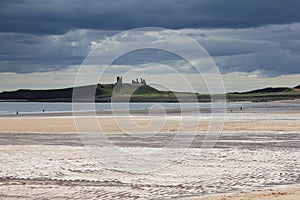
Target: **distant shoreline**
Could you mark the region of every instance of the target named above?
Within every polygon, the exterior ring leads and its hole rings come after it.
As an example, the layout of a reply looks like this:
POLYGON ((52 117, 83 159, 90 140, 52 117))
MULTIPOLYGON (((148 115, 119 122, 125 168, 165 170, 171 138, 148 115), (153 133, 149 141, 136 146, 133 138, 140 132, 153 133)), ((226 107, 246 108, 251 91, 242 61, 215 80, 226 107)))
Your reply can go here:
POLYGON ((203 94, 187 92, 163 91, 158 90, 148 85, 135 85, 124 83, 119 87, 116 93, 115 84, 103 84, 83 86, 74 88, 53 89, 45 90, 34 90, 22 89, 14 91, 7 91, 0 93, 0 101, 3 102, 94 102, 100 103, 121 102, 133 102, 140 103, 161 102, 165 103, 188 102, 198 102, 202 103, 218 101, 217 100, 231 102, 241 101, 262 102, 268 102, 282 100, 291 100, 300 99, 300 93, 299 86, 292 88, 278 87, 280 88, 267 88, 245 92, 237 92, 222 94, 203 94), (90 96, 93 92, 95 96, 90 96))
MULTIPOLYGON (((299 96, 291 98, 287 97, 281 96, 278 98, 274 96, 272 97, 265 97, 267 98, 261 97, 241 98, 227 98, 226 101, 222 101, 224 102, 276 102, 280 101, 278 102, 284 101, 282 102, 289 101, 300 101, 300 93, 299 96)), ((0 102, 27 102, 48 103, 113 103, 109 100, 97 100, 93 102, 89 101, 73 101, 69 99, 64 100, 60 100, 52 99, 54 100, 44 99, 36 100, 16 99, 0 99, 0 102)), ((181 101, 176 100, 178 99, 152 99, 150 100, 130 100, 129 103, 204 103, 221 102, 219 101, 212 101, 209 99, 201 99, 197 101, 188 100, 188 99, 181 101)), ((128 103, 128 101, 117 101, 114 103, 128 103)))

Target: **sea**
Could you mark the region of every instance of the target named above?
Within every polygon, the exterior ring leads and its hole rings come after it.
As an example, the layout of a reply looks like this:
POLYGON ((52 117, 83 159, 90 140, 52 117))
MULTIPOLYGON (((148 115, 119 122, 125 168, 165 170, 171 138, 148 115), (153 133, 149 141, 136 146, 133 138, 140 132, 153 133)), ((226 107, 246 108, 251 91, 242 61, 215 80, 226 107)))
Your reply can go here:
MULTIPOLYGON (((286 112, 300 112, 300 102, 290 101, 292 102, 255 102, 257 103, 249 102, 225 102, 203 103, 161 103, 157 102, 141 103, 95 103, 94 106, 96 111, 102 111, 123 110, 131 110, 135 111, 140 110, 185 110, 196 111, 193 113, 201 112, 205 112, 209 109, 213 108, 218 109, 224 109, 227 113, 234 112, 241 112, 241 111, 253 113, 286 112)), ((18 113, 21 114, 49 113, 57 113, 72 112, 73 108, 72 103, 58 103, 36 102, 0 102, 0 115, 10 115, 18 113)), ((194 112, 189 112, 190 115, 194 112)), ((84 109, 79 111, 85 111, 84 109)))

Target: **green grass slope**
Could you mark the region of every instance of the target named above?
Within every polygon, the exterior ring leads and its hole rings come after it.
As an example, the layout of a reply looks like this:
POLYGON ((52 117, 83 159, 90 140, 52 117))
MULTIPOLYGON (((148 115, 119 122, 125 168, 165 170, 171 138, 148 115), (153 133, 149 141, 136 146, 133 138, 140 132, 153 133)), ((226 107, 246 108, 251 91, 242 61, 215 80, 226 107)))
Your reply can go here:
MULTIPOLYGON (((100 102, 110 102, 112 97, 118 97, 120 101, 130 99, 130 101, 142 102, 151 101, 165 101, 176 102, 177 100, 176 95, 184 95, 170 91, 160 91, 148 85, 136 85, 125 83, 120 86, 113 84, 100 84, 96 85, 84 86, 78 87, 84 91, 95 91, 95 101, 100 102)), ((8 91, 0 93, 0 100, 5 101, 36 101, 59 102, 71 102, 72 100, 73 88, 66 88, 62 89, 36 90, 25 90, 23 89, 15 91, 8 91)))
MULTIPOLYGON (((126 83, 121 84, 123 85, 109 84, 102 84, 78 87, 86 91, 95 91, 95 102, 105 102, 118 101, 122 102, 126 101, 137 102, 185 102, 195 102, 196 99, 200 102, 209 102, 211 99, 209 94, 201 94, 179 92, 167 91, 160 91, 148 85, 137 85, 126 83)), ((27 101, 50 102, 71 102, 72 100, 73 88, 66 88, 62 89, 36 90, 21 90, 4 92, 0 93, 0 101, 27 101)), ((282 87, 274 88, 267 88, 244 92, 238 93, 228 93, 226 96, 228 101, 264 101, 287 100, 300 99, 300 85, 293 88, 282 87)))
POLYGON ((260 89, 244 92, 228 93, 226 98, 230 101, 268 101, 285 100, 289 100, 300 99, 300 91, 294 88, 283 87, 273 88, 270 87, 266 88, 260 89))

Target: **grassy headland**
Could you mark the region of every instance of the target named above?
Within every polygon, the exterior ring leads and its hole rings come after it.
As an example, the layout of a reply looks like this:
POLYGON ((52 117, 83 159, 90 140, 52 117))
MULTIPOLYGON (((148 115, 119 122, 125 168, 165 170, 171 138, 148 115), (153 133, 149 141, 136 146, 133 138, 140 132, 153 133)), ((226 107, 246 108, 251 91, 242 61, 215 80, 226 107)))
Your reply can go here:
MULTIPOLYGON (((130 100, 130 102, 176 102, 180 101, 193 102, 197 99, 200 102, 208 102, 212 100, 209 94, 203 94, 183 92, 163 91, 158 90, 148 85, 137 85, 126 83, 119 86, 115 84, 100 84, 87 86, 83 86, 76 88, 79 89, 93 91, 95 92, 95 102, 107 102, 116 101, 121 102, 130 100)), ((72 88, 41 90, 28 90, 20 89, 20 90, 4 92, 0 93, 0 100, 5 101, 19 101, 52 102, 72 102, 73 87, 72 88)), ((259 89, 246 92, 227 93, 226 97, 228 101, 267 101, 300 99, 300 85, 293 88, 284 87, 259 89)))

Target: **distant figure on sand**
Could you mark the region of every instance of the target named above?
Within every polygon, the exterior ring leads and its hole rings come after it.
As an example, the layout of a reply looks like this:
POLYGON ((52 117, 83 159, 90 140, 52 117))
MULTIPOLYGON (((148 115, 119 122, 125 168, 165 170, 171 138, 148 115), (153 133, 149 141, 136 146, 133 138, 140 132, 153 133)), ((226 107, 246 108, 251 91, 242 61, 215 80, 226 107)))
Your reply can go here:
POLYGON ((43 108, 42 112, 44 113, 45 111, 43 108))
POLYGON ((16 114, 17 116, 19 113, 17 109, 16 114))
POLYGON ((241 106, 240 108, 241 112, 243 109, 241 106))

